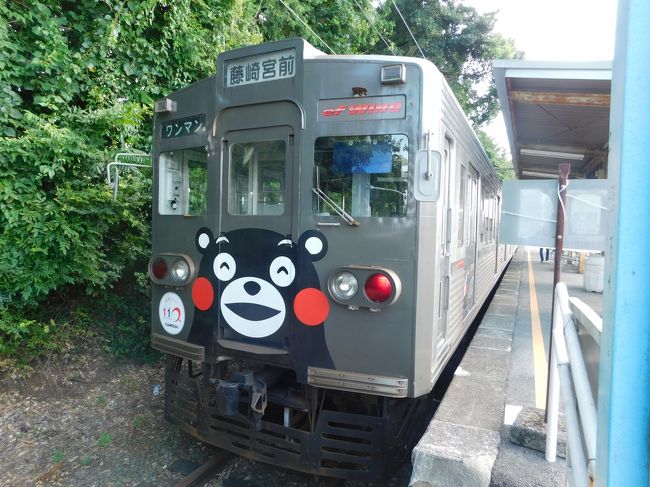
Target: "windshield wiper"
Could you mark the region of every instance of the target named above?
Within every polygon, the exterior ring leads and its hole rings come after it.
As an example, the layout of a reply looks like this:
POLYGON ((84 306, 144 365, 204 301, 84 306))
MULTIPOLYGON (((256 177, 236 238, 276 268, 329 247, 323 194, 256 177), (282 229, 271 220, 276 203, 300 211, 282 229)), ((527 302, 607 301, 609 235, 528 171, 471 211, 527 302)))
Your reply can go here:
POLYGON ((396 193, 402 196, 403 202, 405 206, 407 203, 407 191, 402 192, 396 189, 379 187, 370 185, 369 188, 371 190, 383 191, 396 193))
POLYGON ((312 190, 322 201, 332 208, 332 209, 337 214, 347 223, 351 226, 359 226, 359 222, 356 220, 325 193, 318 187, 314 187, 312 190))

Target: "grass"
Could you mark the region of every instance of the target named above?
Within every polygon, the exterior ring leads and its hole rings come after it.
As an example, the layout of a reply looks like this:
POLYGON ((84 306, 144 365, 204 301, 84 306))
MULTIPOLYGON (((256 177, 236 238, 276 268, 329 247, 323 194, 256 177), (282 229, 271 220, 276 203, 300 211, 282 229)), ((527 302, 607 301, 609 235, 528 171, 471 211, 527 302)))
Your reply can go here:
POLYGON ((105 432, 102 432, 99 437, 97 444, 102 447, 109 446, 112 442, 112 437, 109 433, 105 432))
POLYGON ((140 428, 144 423, 144 417, 140 415, 138 415, 133 419, 132 424, 133 428, 140 428))
POLYGON ((52 462, 56 464, 61 462, 64 460, 65 456, 64 452, 60 449, 56 449, 53 454, 52 457, 52 462))
POLYGON ((107 404, 107 399, 105 395, 104 394, 100 394, 97 399, 97 404, 102 407, 105 407, 107 404))

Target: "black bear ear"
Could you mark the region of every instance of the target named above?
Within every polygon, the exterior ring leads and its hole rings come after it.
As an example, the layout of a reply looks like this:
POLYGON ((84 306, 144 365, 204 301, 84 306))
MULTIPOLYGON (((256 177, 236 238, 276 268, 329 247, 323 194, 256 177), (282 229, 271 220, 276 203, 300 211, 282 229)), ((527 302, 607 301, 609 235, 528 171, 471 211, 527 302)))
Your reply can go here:
POLYGON ((197 248, 200 253, 205 253, 212 244, 213 244, 214 238, 211 232, 208 228, 202 227, 204 228, 199 229, 196 235, 196 239, 195 241, 197 248))
POLYGON ((316 230, 307 230, 299 237, 299 247, 307 252, 311 257, 313 261, 317 261, 323 258, 326 254, 328 249, 328 245, 326 237, 320 232, 316 230))

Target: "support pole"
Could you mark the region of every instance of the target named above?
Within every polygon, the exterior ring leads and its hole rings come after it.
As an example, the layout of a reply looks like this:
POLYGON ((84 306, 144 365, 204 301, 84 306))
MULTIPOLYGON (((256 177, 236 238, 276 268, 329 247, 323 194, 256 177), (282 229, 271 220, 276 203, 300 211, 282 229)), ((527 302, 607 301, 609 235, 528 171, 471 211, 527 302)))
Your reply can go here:
POLYGON ((600 356, 596 466, 596 486, 649 486, 650 418, 650 234, 648 175, 650 164, 650 53, 648 47, 648 27, 650 23, 650 2, 646 0, 619 0, 616 45, 613 67, 610 130, 609 180, 612 187, 605 258, 604 314, 600 356))
MULTIPOLYGON (((555 309, 555 290, 561 278, 561 269, 564 234, 566 198, 568 179, 570 171, 570 164, 559 164, 559 170, 558 193, 559 199, 557 207, 554 267, 552 309, 555 309)), ((550 396, 549 397, 550 381, 552 371, 551 367, 553 350, 553 344, 552 333, 550 333, 548 352, 547 395, 546 402, 545 421, 548 421, 548 415, 550 396)), ((551 319, 551 331, 553 328, 553 316, 551 319)))

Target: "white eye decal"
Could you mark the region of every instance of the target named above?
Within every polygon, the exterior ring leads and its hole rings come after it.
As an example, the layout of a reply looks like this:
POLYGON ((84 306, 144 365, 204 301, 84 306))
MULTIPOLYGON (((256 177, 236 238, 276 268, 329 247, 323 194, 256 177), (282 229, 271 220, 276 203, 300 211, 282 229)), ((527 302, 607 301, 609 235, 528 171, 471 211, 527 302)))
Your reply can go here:
POLYGON ((279 287, 287 287, 293 282, 295 275, 295 268, 293 262, 287 257, 281 256, 274 259, 271 264, 269 270, 272 281, 279 287))
POLYGON ((323 242, 317 237, 314 236, 307 239, 305 243, 305 247, 308 252, 312 255, 317 255, 322 251, 323 247, 323 242))
POLYGON ((198 242, 199 246, 203 249, 207 248, 210 242, 210 237, 205 233, 201 233, 198 238, 198 242))
POLYGON ((213 270, 215 275, 219 280, 223 281, 227 281, 231 280, 234 276, 236 271, 236 266, 235 262, 233 258, 230 254, 222 252, 217 255, 214 261, 213 266, 213 270))

